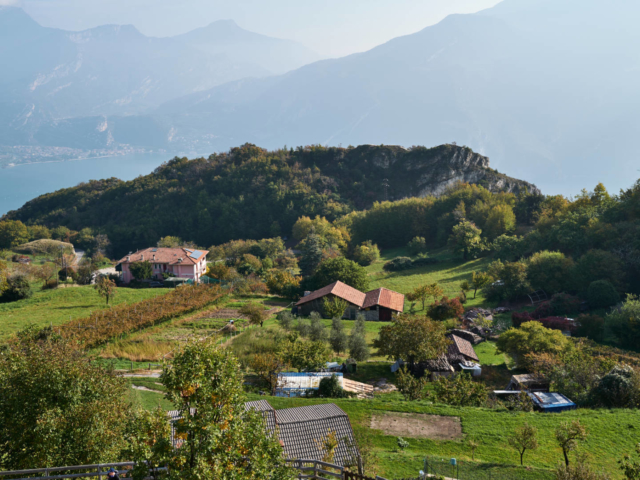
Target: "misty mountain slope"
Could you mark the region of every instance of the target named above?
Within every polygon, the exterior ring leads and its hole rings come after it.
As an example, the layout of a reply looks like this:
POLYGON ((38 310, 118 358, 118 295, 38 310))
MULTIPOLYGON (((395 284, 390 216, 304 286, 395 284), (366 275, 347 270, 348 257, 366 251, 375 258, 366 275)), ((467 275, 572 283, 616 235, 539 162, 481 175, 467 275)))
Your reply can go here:
MULTIPOLYGON (((609 9, 601 2, 508 0, 489 10, 473 15, 454 15, 416 34, 400 37, 367 52, 335 60, 320 61, 274 79, 221 86, 185 99, 182 111, 179 100, 171 102, 171 122, 177 137, 201 142, 205 133, 212 135, 211 148, 224 149, 240 141, 253 141, 269 147, 298 143, 358 144, 362 143, 433 144, 456 141, 490 156, 496 166, 557 192, 605 181, 614 188, 625 186, 632 173, 629 160, 638 157, 640 150, 633 138, 640 132, 640 121, 632 114, 640 105, 640 38, 632 20, 640 7, 616 0, 616 8, 609 9), (583 164, 597 165, 606 160, 612 169, 583 169, 583 164)), ((165 105, 157 114, 168 114, 165 105)))
MULTIPOLYGON (((146 37, 132 26, 107 25, 80 32, 70 32, 42 27, 17 7, 0 7, 0 64, 4 66, 0 73, 0 102, 11 111, 28 109, 43 110, 55 119, 101 115, 120 115, 139 114, 172 99, 203 90, 241 78, 267 76, 273 71, 281 72, 287 63, 299 64, 317 59, 317 54, 297 44, 252 33, 236 28, 230 31, 225 22, 209 26, 205 32, 197 31, 192 38, 187 34, 181 39, 146 37), (217 42, 217 48, 200 48, 189 44, 188 38, 206 42, 206 33, 217 42), (237 49, 248 46, 263 58, 258 63, 247 54, 241 59, 237 49)), ((24 118, 19 115, 10 119, 11 127, 26 121, 20 130, 31 130, 25 136, 37 138, 35 131, 47 120, 31 116, 24 118)))
MULTIPOLYGON (((47 117, 54 108, 44 108, 46 94, 33 111, 12 104, 12 111, 23 112, 11 119, 12 129, 35 142, 56 141, 58 145, 82 142, 88 149, 120 144, 173 150, 222 151, 248 141, 269 148, 305 144, 353 145, 362 144, 436 145, 455 141, 491 158, 493 165, 510 174, 534 182, 546 192, 576 193, 584 186, 603 181, 614 191, 635 178, 640 147, 635 139, 640 133, 640 89, 640 31, 635 24, 640 14, 640 2, 589 0, 507 0, 491 9, 472 15, 451 15, 441 22, 411 35, 397 38, 369 51, 338 59, 317 61, 276 77, 247 78, 204 89, 197 75, 175 73, 189 71, 189 54, 177 69, 166 61, 161 84, 168 90, 188 80, 191 91, 185 96, 169 99, 158 108, 145 110, 145 115, 124 116, 131 111, 127 106, 105 120, 94 109, 65 123, 47 117), (100 135, 85 136, 79 133, 96 130, 100 135)), ((229 42, 222 41, 207 27, 178 39, 145 39, 149 42, 169 41, 202 54, 200 43, 215 47, 236 42, 245 34, 232 23, 217 26, 229 29, 229 42)), ((148 91, 141 85, 140 106, 147 97, 160 98, 152 81, 148 91)), ((128 74, 133 86, 143 81, 134 68, 128 74)), ((53 96, 64 95, 65 88, 53 96)))
POLYGON ((232 20, 222 20, 213 23, 206 27, 200 28, 179 36, 173 37, 173 39, 195 48, 207 54, 223 54, 238 61, 257 65, 273 74, 281 74, 321 59, 319 55, 308 48, 296 42, 274 38, 248 31, 241 28, 232 20))

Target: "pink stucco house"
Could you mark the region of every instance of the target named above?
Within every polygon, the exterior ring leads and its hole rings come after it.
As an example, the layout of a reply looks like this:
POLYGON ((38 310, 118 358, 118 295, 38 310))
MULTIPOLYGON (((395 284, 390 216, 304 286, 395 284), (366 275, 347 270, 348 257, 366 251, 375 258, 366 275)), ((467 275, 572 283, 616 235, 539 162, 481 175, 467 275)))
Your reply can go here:
POLYGON ((147 261, 151 264, 153 271, 154 279, 163 280, 163 273, 171 273, 180 278, 185 278, 192 279, 197 282, 206 271, 206 257, 209 251, 203 250, 192 250, 184 248, 147 248, 147 249, 131 253, 123 258, 118 262, 122 269, 122 279, 124 283, 129 283, 133 278, 128 265, 137 262, 147 261))

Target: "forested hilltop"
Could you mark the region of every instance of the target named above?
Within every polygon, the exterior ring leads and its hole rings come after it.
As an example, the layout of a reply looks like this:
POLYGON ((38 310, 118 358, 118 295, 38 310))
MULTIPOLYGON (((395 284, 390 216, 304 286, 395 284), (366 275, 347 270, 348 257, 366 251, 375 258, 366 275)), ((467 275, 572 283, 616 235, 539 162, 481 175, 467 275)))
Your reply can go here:
POLYGON ((28 225, 62 226, 79 231, 85 228, 108 235, 114 256, 157 243, 160 238, 168 235, 177 236, 207 246, 235 239, 263 238, 289 235, 298 217, 321 215, 332 221, 353 211, 371 208, 375 202, 440 194, 457 182, 477 184, 493 192, 538 193, 537 188, 529 183, 508 177, 489 168, 489 160, 466 147, 444 145, 429 149, 424 147, 368 146, 342 148, 314 146, 269 151, 247 144, 227 152, 193 160, 175 158, 148 175, 126 182, 114 178, 89 182, 41 196, 4 216, 3 220, 19 220, 28 225))

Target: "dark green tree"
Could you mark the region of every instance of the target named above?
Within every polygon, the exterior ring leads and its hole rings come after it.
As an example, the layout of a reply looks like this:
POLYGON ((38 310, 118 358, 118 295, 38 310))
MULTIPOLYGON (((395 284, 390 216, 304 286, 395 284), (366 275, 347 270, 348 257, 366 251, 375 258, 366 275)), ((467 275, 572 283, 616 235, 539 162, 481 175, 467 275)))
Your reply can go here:
POLYGON ((349 353, 350 357, 358 361, 366 361, 370 356, 370 351, 369 346, 366 341, 366 323, 363 315, 358 315, 350 333, 349 340, 348 338, 349 353))
POLYGON ((311 341, 317 342, 321 342, 326 341, 327 337, 327 332, 321 316, 318 312, 312 312, 310 316, 310 320, 309 337, 311 341))
POLYGON ((610 307, 617 304, 620 300, 620 296, 618 292, 609 280, 597 280, 590 283, 587 293, 588 303, 593 308, 603 308, 610 307))
POLYGON ((143 261, 139 262, 134 262, 129 265, 129 269, 133 277, 137 280, 142 280, 149 279, 153 277, 153 269, 151 263, 148 261, 143 261))
POLYGON ((8 283, 2 292, 2 296, 0 296, 0 302, 11 302, 26 299, 31 297, 33 293, 29 281, 25 275, 17 273, 8 277, 6 281, 8 283))
POLYGON ((336 281, 340 281, 362 292, 367 292, 369 283, 367 271, 355 262, 342 257, 326 259, 321 263, 314 275, 304 283, 307 290, 316 290, 332 283, 336 281))
POLYGON ((374 347, 378 348, 378 355, 387 356, 390 361, 401 359, 413 367, 415 363, 437 358, 446 352, 450 342, 445 336, 446 328, 442 322, 436 322, 424 316, 417 316, 403 315, 394 319, 391 324, 383 326, 379 331, 378 337, 374 342, 374 347))
POLYGON ((19 220, 7 220, 0 222, 0 249, 8 249, 29 242, 29 232, 26 226, 19 220))
POLYGON ((463 220, 454 227, 448 241, 449 248, 455 253, 462 255, 463 260, 467 260, 476 255, 482 250, 482 241, 481 237, 482 231, 471 222, 467 220, 463 220))
POLYGON ((571 290, 574 285, 574 263, 571 258, 567 258, 564 254, 560 252, 540 251, 531 256, 527 262, 527 277, 533 289, 538 290, 542 289, 550 295, 561 292, 571 290))
POLYGON ((325 242, 323 238, 312 231, 303 242, 302 248, 302 256, 299 265, 302 276, 309 276, 314 273, 322 261, 324 253, 323 252, 325 242))
POLYGON ((338 354, 344 351, 348 348, 348 339, 347 335, 345 331, 343 322, 341 318, 336 317, 332 319, 332 325, 329 336, 329 342, 333 350, 338 354))

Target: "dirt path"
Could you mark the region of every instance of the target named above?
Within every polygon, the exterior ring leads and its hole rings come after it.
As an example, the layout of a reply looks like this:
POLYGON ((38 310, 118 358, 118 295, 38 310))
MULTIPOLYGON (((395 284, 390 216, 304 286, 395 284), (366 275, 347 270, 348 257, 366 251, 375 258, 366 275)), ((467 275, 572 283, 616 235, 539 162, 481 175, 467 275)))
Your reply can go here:
POLYGON ((143 386, 140 386, 132 385, 132 388, 138 390, 146 391, 163 394, 164 392, 158 390, 154 390, 143 386))

